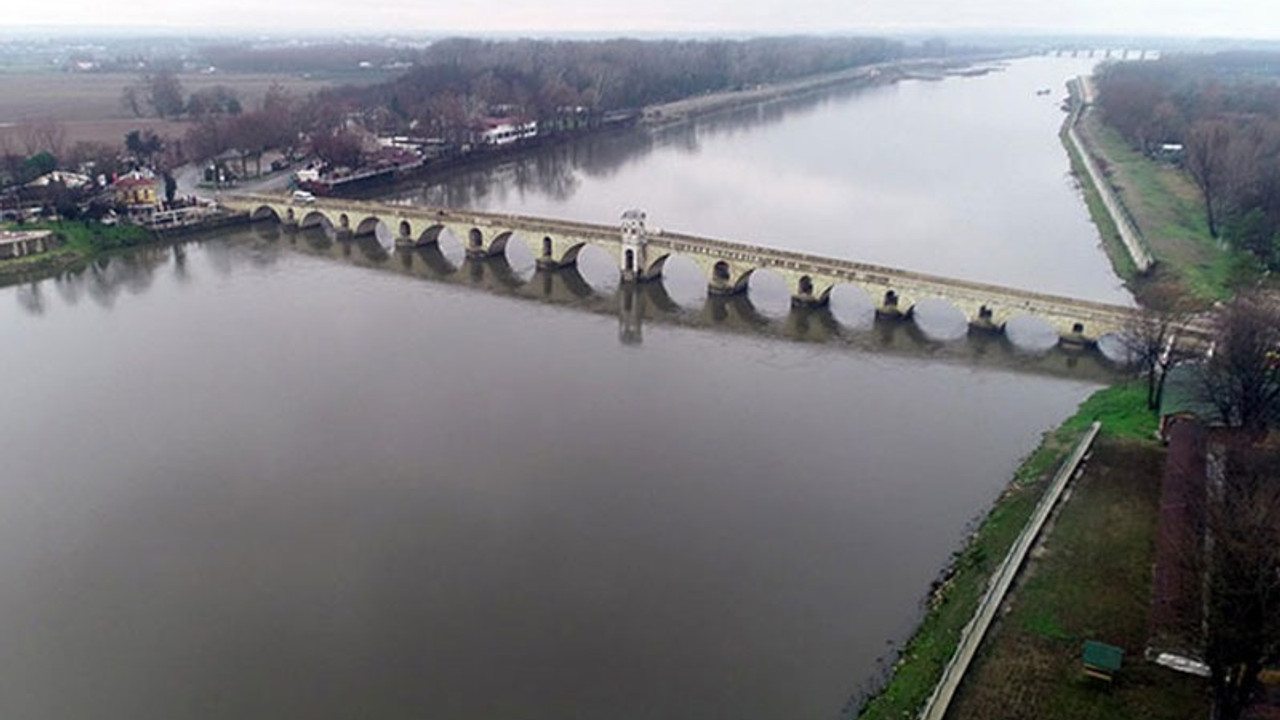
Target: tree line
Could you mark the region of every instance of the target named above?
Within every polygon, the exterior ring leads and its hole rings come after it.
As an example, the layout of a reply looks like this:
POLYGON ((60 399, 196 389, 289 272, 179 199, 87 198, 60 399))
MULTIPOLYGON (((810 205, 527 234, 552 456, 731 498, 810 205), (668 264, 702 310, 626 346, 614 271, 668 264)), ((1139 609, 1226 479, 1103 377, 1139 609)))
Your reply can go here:
MULTIPOLYGON (((739 41, 645 41, 624 39, 593 41, 447 39, 418 51, 412 68, 395 79, 374 85, 335 87, 297 98, 280 87, 273 87, 259 107, 247 109, 231 88, 218 86, 186 95, 176 74, 168 69, 146 74, 123 91, 121 102, 136 115, 188 119, 193 123, 182 144, 188 158, 208 158, 233 150, 245 159, 259 159, 270 148, 289 152, 305 144, 331 165, 350 165, 358 161, 360 143, 350 130, 352 121, 369 131, 433 137, 454 145, 469 141, 475 121, 489 115, 512 115, 538 121, 540 134, 593 126, 608 113, 716 91, 744 88, 901 58, 909 52, 900 42, 871 38, 768 38, 739 41)), ((296 49, 266 56, 292 58, 296 49)))
POLYGON ((1253 254, 1268 268, 1280 269, 1280 83, 1280 54, 1228 53, 1210 56, 1177 56, 1149 62, 1124 62, 1105 65, 1095 74, 1099 105, 1105 120, 1136 148, 1151 154, 1166 144, 1182 144, 1182 164, 1201 192, 1209 233, 1253 254))
POLYGON ((872 38, 767 38, 738 41, 646 41, 623 39, 592 41, 522 40, 505 42, 455 38, 430 45, 410 71, 393 81, 344 93, 362 106, 387 108, 386 123, 399 128, 426 127, 448 135, 469 118, 496 106, 514 107, 531 119, 554 123, 571 107, 597 113, 640 107, 710 92, 737 89, 902 58, 905 49, 899 42, 872 38))

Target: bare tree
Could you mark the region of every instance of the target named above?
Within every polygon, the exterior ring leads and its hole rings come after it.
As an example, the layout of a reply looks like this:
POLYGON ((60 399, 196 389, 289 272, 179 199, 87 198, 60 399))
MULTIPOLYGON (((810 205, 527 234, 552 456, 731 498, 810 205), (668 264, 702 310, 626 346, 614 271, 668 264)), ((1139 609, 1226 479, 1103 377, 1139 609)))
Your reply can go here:
POLYGON ((1166 298, 1162 295, 1153 297, 1145 308, 1129 324, 1121 336, 1131 362, 1146 376, 1148 408, 1154 410, 1160 407, 1166 378, 1170 370, 1193 356, 1193 352, 1179 335, 1180 328, 1184 326, 1190 316, 1179 299, 1171 294, 1166 298))
POLYGON ((1201 120, 1190 127, 1184 145, 1184 155, 1186 168, 1201 191, 1204 200, 1209 231, 1215 237, 1219 236, 1218 219, 1222 194, 1227 188, 1230 166, 1230 151, 1231 131, 1227 122, 1219 119, 1201 120))
POLYGON ((138 85, 128 85, 123 88, 121 99, 122 106, 132 112, 134 117, 142 117, 141 102, 141 91, 138 85))
POLYGON ((77 141, 68 152, 67 166, 79 168, 83 167, 95 174, 99 174, 109 177, 123 169, 120 157, 120 145, 113 146, 105 143, 88 141, 77 141))
POLYGON ((66 147, 66 141, 67 133, 65 125, 51 116, 38 119, 26 119, 19 124, 19 131, 28 155, 33 155, 40 152, 48 152, 56 157, 61 158, 66 147))
POLYGON ((361 155, 361 142, 359 136, 349 131, 344 131, 328 134, 317 134, 312 137, 312 150, 320 159, 332 166, 354 168, 359 167, 361 155))
POLYGON ((1201 369, 1200 397, 1217 410, 1218 418, 1224 425, 1256 432, 1264 430, 1280 416, 1280 308, 1274 298, 1255 292, 1240 294, 1218 312, 1214 350, 1201 369))
POLYGON ((1206 661, 1210 664, 1212 685, 1220 719, 1229 720, 1239 718, 1250 702, 1259 683, 1258 676, 1263 667, 1280 660, 1280 451, 1254 444, 1244 435, 1227 445, 1219 476, 1212 478, 1206 523, 1208 548, 1205 557, 1208 564, 1206 661))
POLYGON ((180 116, 185 106, 182 87, 175 73, 168 70, 163 70, 152 75, 148 75, 143 78, 143 85, 145 89, 147 103, 152 107, 158 117, 163 118, 180 116))

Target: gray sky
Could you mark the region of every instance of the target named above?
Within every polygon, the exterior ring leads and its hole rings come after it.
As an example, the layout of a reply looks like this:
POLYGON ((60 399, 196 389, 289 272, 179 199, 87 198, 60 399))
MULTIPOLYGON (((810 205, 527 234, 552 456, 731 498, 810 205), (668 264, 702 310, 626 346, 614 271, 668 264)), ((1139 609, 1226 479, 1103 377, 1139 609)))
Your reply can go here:
POLYGON ((4 26, 101 27, 105 28, 276 29, 360 31, 383 30, 414 34, 454 31, 475 32, 738 32, 751 34, 864 32, 1005 31, 1063 34, 1070 33, 1280 39, 1280 9, 1274 0, 790 0, 481 0, 369 0, 130 0, 121 4, 96 0, 28 0, 6 4, 4 26))

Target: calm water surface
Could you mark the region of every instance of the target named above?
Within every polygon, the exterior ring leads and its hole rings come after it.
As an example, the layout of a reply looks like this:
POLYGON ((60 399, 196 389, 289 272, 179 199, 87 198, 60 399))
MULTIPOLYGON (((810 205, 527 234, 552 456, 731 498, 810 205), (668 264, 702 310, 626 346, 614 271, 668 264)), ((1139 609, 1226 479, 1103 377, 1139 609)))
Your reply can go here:
MULTIPOLYGON (((0 490, 0 714, 6 717, 185 718, 832 718, 914 624, 920 599, 974 518, 997 496, 1022 454, 1098 384, 1093 375, 1025 373, 1000 364, 867 349, 842 342, 785 343, 767 329, 793 321, 783 310, 752 320, 762 332, 720 332, 649 321, 640 344, 619 342, 621 319, 590 309, 616 302, 609 274, 584 262, 589 285, 575 303, 536 302, 482 289, 494 267, 462 267, 454 283, 401 274, 431 260, 424 255, 380 257, 363 247, 252 230, 117 258, 74 276, 0 290, 0 343, 8 370, 0 426, 7 445, 0 490)), ((831 112, 866 113, 865 134, 885 102, 927 108, 926 96, 1008 82, 1037 60, 1003 74, 858 92, 786 111, 781 118, 724 125, 618 157, 611 170, 570 165, 571 192, 468 181, 475 204, 612 221, 619 205, 642 203, 667 226, 724 236, 779 237, 755 181, 711 168, 701 204, 639 170, 665 161, 692 175, 721 143, 744 143, 775 164, 774 181, 804 160, 772 146, 785 135, 798 147, 831 112)), ((772 208, 792 207, 795 233, 775 243, 962 275, 934 256, 990 233, 995 218, 941 221, 932 234, 872 214, 868 203, 940 182, 924 168, 887 167, 880 186, 823 165, 841 188, 826 200, 779 182, 772 208), (929 241, 937 268, 905 262, 916 243, 929 241), (843 229, 826 226, 843 204, 843 229)), ((970 269, 1019 275, 1008 256, 1035 258, 1021 243, 1041 243, 1062 258, 1085 257, 1094 244, 1046 221, 1042 232, 973 250, 970 269)), ((697 280, 675 276, 671 293, 691 314, 704 313, 697 280)), ((1115 282, 1075 271, 1078 294, 1105 297, 1115 282)), ((1071 196, 1060 165, 1025 170, 1071 196)), ((1036 105, 1032 86, 1025 94, 1053 143, 1057 115, 1036 105)), ((515 284, 540 282, 515 257, 508 268, 515 284)))

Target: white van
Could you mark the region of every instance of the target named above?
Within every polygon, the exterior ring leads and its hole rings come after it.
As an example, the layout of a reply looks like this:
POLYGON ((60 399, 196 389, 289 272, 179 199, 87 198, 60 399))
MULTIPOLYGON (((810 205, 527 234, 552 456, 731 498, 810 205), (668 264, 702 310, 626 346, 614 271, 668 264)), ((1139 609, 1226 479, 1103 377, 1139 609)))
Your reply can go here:
POLYGON ((310 192, 301 190, 297 190, 292 193, 292 202, 295 204, 311 204, 316 201, 316 197, 310 192))

